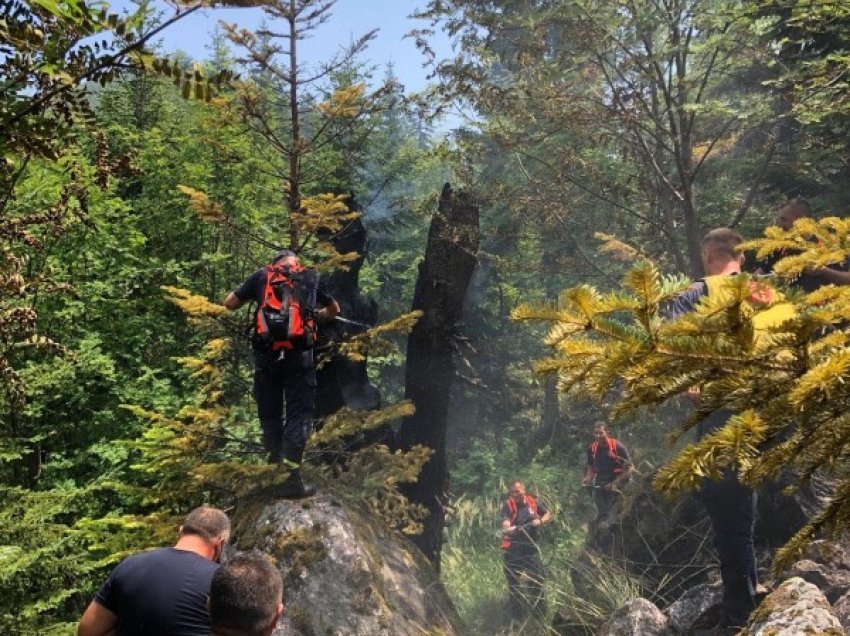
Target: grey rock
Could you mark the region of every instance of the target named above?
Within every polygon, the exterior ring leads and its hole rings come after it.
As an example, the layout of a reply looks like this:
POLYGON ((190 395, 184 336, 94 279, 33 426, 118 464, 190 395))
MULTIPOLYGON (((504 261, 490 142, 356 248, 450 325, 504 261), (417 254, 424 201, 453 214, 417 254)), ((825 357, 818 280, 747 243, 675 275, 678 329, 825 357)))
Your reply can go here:
POLYGON ((816 586, 823 592, 829 602, 835 602, 850 590, 850 571, 843 569, 835 569, 834 566, 826 565, 808 559, 804 559, 793 564, 786 575, 792 577, 799 577, 816 586))
POLYGON ((686 592, 665 610, 668 617, 669 626, 675 634, 691 634, 694 630, 695 625, 704 621, 703 619, 712 613, 716 613, 717 608, 722 600, 722 584, 699 584, 686 592))
POLYGON ((850 553, 845 543, 837 541, 831 541, 820 539, 812 542, 808 545, 802 555, 803 559, 812 561, 824 565, 833 570, 843 570, 850 571, 850 553))
POLYGON ((606 623, 596 632, 598 636, 669 636, 671 632, 668 626, 666 616, 651 602, 641 597, 630 601, 615 611, 606 623))
POLYGON ((326 493, 300 502, 284 501, 254 502, 234 513, 234 541, 238 550, 257 549, 274 557, 284 576, 286 611, 273 636, 401 636, 439 633, 449 636, 463 632, 460 621, 433 569, 407 540, 385 528, 380 522, 351 505, 342 504, 326 493))
POLYGON ((767 596, 751 617, 751 621, 746 632, 749 636, 792 636, 815 635, 843 636, 845 632, 838 619, 832 614, 830 606, 825 597, 816 586, 798 577, 794 577, 785 581, 775 590, 767 596))
POLYGON ((850 630, 850 593, 847 593, 835 602, 832 606, 832 612, 839 620, 839 621, 845 630, 850 630))

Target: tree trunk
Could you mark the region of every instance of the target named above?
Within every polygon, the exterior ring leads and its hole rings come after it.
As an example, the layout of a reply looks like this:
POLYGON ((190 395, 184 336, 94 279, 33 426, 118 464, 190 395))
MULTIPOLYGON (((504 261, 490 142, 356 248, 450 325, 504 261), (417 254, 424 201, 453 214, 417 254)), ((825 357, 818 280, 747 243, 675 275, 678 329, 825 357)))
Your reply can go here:
MULTIPOLYGON (((344 356, 332 354, 330 360, 325 361, 317 371, 316 418, 323 418, 335 412, 344 406, 357 410, 373 410, 380 407, 380 392, 369 380, 366 361, 354 361, 344 356)), ((358 258, 350 263, 347 270, 337 270, 324 279, 327 290, 339 302, 342 317, 369 325, 374 325, 377 319, 378 307, 376 302, 362 296, 359 289, 359 273, 367 252, 367 232, 360 219, 350 222, 344 230, 331 237, 322 237, 331 242, 339 253, 357 252, 358 258)), ((320 342, 341 342, 352 335, 364 331, 361 327, 347 325, 339 322, 320 325, 320 342)), ((320 346, 317 353, 320 357, 324 354, 320 346)), ((356 210, 356 204, 351 204, 349 209, 356 210)))
POLYGON ((406 450, 420 444, 433 449, 433 455, 424 467, 417 482, 407 487, 405 493, 411 502, 423 505, 428 511, 423 532, 413 540, 433 564, 439 568, 448 478, 446 451, 446 437, 450 390, 453 378, 453 362, 454 338, 460 326, 464 298, 476 264, 479 241, 479 210, 470 194, 463 191, 455 194, 448 183, 443 188, 437 213, 431 223, 424 261, 420 263, 412 309, 422 311, 423 315, 408 337, 405 394, 415 405, 416 413, 404 422, 398 436, 398 446, 406 450))

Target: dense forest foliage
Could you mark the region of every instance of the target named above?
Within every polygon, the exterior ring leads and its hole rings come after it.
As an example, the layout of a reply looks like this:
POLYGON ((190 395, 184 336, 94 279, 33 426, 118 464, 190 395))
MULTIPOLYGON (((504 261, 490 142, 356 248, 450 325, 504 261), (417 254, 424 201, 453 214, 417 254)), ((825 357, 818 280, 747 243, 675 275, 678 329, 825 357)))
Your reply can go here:
MULTIPOLYGON (((672 293, 662 275, 700 276, 699 241, 706 230, 726 224, 755 239, 773 222, 780 201, 805 196, 821 217, 842 216, 848 204, 850 7, 842 2, 687 0, 431 0, 412 23, 434 82, 423 94, 406 95, 392 69, 370 66, 367 33, 317 72, 300 75, 295 43, 334 11, 318 1, 269 2, 268 20, 279 27, 251 34, 225 24, 210 41, 211 58, 195 63, 179 52, 146 50, 155 35, 201 5, 186 5, 175 14, 119 16, 83 0, 0 0, 0 151, 0 487, 4 501, 0 510, 0 632, 66 634, 111 566, 131 551, 170 539, 177 518, 202 501, 225 505, 273 476, 264 462, 250 389, 249 312, 227 316, 218 302, 279 247, 295 247, 326 274, 352 258, 336 252, 326 238, 360 213, 370 237, 360 289, 377 303, 385 330, 371 335, 369 369, 386 405, 378 415, 344 413, 325 422, 320 443, 410 415, 403 392, 404 343, 419 260, 444 181, 473 194, 481 210, 481 246, 461 325, 453 326, 457 363, 449 426, 450 502, 441 565, 442 578, 466 620, 484 633, 494 631, 504 587, 496 530, 507 482, 520 477, 553 509, 556 519, 543 538, 550 612, 575 603, 566 571, 592 516, 591 501, 579 486, 591 422, 609 418, 616 401, 599 381, 594 402, 585 394, 559 395, 556 376, 534 374, 534 361, 547 355, 542 328, 510 318, 519 305, 552 306, 566 287, 616 290, 636 259, 649 259, 656 268, 638 270, 659 289, 604 311, 646 310, 672 293), (430 58, 429 33, 443 29, 455 43, 453 59, 430 58), (461 109, 466 123, 446 134, 435 122, 444 109, 461 109)), ((399 501, 395 483, 414 478, 428 452, 362 447, 336 487, 358 500, 364 497, 392 524, 415 530, 418 512, 399 501)), ((647 475, 673 456, 663 438, 686 418, 675 399, 647 411, 683 387, 670 385, 619 410, 611 426, 647 475)), ((831 357, 847 348, 836 335, 810 364, 781 375, 790 402, 771 403, 768 415, 805 404, 818 413, 826 395, 843 405, 844 386, 818 385, 847 371, 831 357), (820 363, 819 377, 796 383, 820 363)), ((796 325, 795 338, 847 318, 847 300, 837 291, 822 314, 796 325)), ((846 250, 847 227, 834 223, 811 260, 824 265, 846 250)), ((605 584, 611 607, 583 608, 600 616, 630 594, 635 583, 613 574, 605 584)), ((830 462, 841 472, 842 444, 805 457, 804 472, 830 462)), ((835 418, 814 431, 845 443, 847 425, 835 418)), ((522 316, 569 322, 575 314, 528 312, 522 316)), ((766 458, 761 474, 789 457, 780 450, 766 458)), ((583 328, 597 328, 597 308, 583 328)))

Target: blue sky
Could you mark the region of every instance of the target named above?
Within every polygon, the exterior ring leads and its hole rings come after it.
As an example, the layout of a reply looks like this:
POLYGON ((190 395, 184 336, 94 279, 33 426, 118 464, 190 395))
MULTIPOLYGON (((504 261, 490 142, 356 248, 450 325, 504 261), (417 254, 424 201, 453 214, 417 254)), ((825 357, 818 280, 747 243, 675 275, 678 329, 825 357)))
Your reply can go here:
MULTIPOLYGON (((338 0, 331 10, 331 18, 316 30, 311 38, 300 44, 302 54, 308 64, 330 59, 342 47, 373 29, 379 29, 377 36, 361 56, 362 61, 381 69, 389 62, 393 63, 396 75, 410 93, 425 87, 428 70, 423 68, 425 58, 417 49, 412 38, 403 38, 410 30, 430 27, 428 22, 409 18, 416 10, 424 8, 425 0, 338 0)), ((259 25, 264 15, 260 9, 206 9, 203 14, 192 14, 167 30, 161 40, 163 52, 184 51, 195 59, 202 59, 209 56, 210 35, 220 19, 252 30, 259 25)), ((450 56, 451 48, 448 38, 441 32, 429 40, 439 59, 450 56)), ((116 0, 110 4, 114 10, 129 6, 127 0, 116 0)), ((383 73, 379 69, 378 78, 383 73)))

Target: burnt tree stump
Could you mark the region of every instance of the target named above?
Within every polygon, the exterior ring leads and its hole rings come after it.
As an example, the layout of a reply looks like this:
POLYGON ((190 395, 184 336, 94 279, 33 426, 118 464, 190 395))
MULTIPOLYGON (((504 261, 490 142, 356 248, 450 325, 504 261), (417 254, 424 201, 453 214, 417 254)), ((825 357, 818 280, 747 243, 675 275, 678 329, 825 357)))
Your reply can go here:
POLYGON ((434 453, 424 467, 416 483, 406 486, 405 493, 412 503, 422 504, 429 512, 424 521, 424 531, 413 540, 433 564, 439 568, 448 480, 446 438, 450 391, 453 380, 455 340, 460 331, 464 298, 476 264, 479 242, 479 209, 472 196, 463 190, 455 194, 448 183, 443 186, 437 213, 432 220, 424 260, 420 263, 412 307, 424 313, 408 337, 405 382, 405 396, 415 404, 416 413, 404 421, 398 433, 398 447, 407 450, 419 444, 431 448, 434 453))

